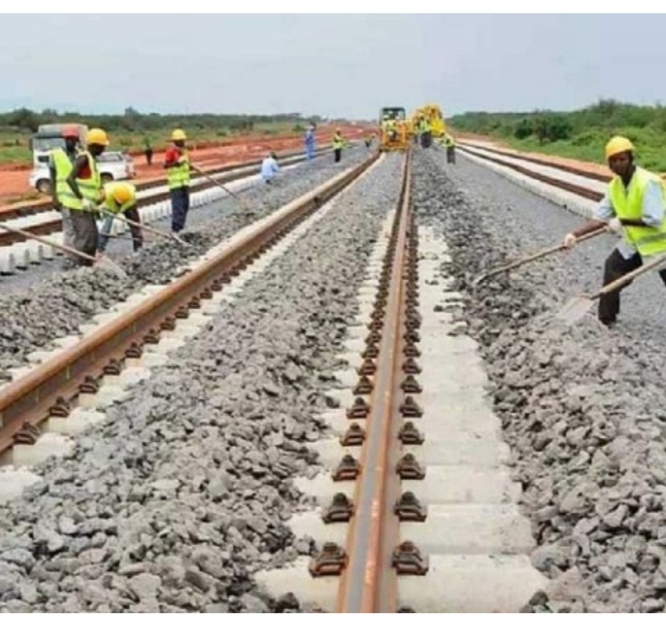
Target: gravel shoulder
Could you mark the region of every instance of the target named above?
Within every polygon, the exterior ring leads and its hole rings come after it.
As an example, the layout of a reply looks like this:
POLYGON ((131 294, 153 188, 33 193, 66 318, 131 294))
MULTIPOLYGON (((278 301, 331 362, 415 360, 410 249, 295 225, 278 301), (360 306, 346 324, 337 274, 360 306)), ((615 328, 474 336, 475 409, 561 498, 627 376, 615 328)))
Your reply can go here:
POLYGON ((666 604, 666 463, 663 370, 663 321, 659 318, 666 293, 657 276, 640 281, 623 293, 622 323, 609 332, 592 315, 573 328, 563 328, 553 316, 569 297, 600 286, 603 260, 615 244, 609 236, 567 255, 541 262, 483 284, 474 292, 469 286, 477 273, 559 240, 581 219, 461 157, 455 167, 446 166, 444 152, 433 150, 416 153, 415 205, 421 219, 444 232, 450 246, 458 288, 466 294, 465 322, 482 347, 492 385, 489 391, 512 452, 514 470, 524 489, 523 504, 539 546, 532 556, 533 563, 554 581, 523 610, 538 612, 662 612, 666 604))

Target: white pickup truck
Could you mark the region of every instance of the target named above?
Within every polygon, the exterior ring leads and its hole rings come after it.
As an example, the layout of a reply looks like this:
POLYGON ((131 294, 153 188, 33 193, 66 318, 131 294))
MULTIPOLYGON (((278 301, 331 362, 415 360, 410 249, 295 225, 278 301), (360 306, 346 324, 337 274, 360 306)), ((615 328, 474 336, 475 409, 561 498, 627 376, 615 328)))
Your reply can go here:
MULTIPOLYGON (((135 168, 133 160, 129 154, 111 151, 103 153, 97 160, 101 178, 104 183, 116 180, 123 180, 130 179, 135 177, 135 168)), ((51 188, 50 174, 47 163, 41 162, 33 168, 29 178, 30 186, 40 192, 46 194, 50 194, 51 188)))

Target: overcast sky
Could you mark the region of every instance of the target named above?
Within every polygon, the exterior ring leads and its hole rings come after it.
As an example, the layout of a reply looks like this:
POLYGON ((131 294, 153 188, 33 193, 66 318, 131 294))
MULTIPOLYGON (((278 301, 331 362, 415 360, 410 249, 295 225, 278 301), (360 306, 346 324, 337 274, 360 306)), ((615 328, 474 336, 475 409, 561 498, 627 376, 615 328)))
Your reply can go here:
POLYGON ((0 110, 18 107, 71 109, 88 112, 122 112, 127 105, 144 112, 287 113, 318 114, 329 117, 374 118, 381 106, 405 106, 409 110, 428 101, 439 102, 446 115, 472 110, 570 109, 589 104, 604 96, 650 105, 666 97, 664 78, 666 63, 666 15, 130 15, 33 15, 3 15, 0 42, 0 110))

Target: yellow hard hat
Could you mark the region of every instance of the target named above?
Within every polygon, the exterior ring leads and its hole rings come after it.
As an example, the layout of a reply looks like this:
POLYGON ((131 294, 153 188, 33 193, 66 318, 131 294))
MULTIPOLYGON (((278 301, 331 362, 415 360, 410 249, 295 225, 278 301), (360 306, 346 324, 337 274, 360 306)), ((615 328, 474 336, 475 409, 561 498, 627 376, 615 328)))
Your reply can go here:
POLYGON ((172 132, 171 139, 174 141, 182 140, 186 140, 187 138, 185 132, 181 129, 177 129, 172 132))
POLYGON ((86 136, 86 143, 90 145, 91 144, 97 144, 99 145, 108 146, 109 144, 107 133, 103 130, 99 128, 94 128, 89 130, 86 136))
POLYGON ((136 199, 136 193, 134 185, 127 183, 116 183, 111 186, 110 194, 118 204, 123 205, 128 202, 136 199))
POLYGON ((624 137, 618 136, 614 136, 607 144, 605 150, 606 160, 617 154, 628 151, 634 152, 635 148, 630 140, 624 137))

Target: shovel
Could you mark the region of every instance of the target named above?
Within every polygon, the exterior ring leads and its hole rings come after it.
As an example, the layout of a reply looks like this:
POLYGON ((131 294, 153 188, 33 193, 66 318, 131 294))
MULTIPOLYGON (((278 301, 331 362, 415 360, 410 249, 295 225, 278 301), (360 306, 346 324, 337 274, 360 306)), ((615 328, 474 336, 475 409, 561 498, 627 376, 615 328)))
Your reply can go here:
POLYGON ((612 282, 607 285, 592 295, 584 295, 573 298, 557 313, 556 318, 564 322, 565 326, 575 323, 584 317, 588 311, 592 308, 594 301, 607 294, 620 288, 629 283, 635 278, 666 263, 666 255, 658 257, 612 282))
POLYGON ((111 271, 123 278, 128 278, 127 273, 118 265, 106 257, 96 258, 85 253, 79 251, 69 246, 52 242, 47 239, 24 230, 8 226, 4 223, 0 223, 0 228, 12 233, 20 235, 27 239, 31 239, 60 250, 83 259, 94 262, 97 266, 111 271))
POLYGON ((214 184, 225 191, 229 195, 236 199, 247 211, 252 212, 252 208, 237 194, 233 192, 224 185, 215 179, 207 173, 198 167, 190 163, 190 167, 203 176, 209 180, 214 184))
POLYGON ((98 207, 97 211, 102 214, 111 217, 120 221, 123 221, 129 225, 142 229, 153 234, 174 240, 186 247, 191 247, 191 245, 176 234, 167 232, 147 226, 147 225, 133 221, 124 216, 107 211, 98 207))
MULTIPOLYGON (((491 277, 511 270, 531 262, 561 251, 566 249, 563 243, 558 245, 542 250, 506 265, 487 272, 482 273, 473 281, 472 286, 475 287, 484 281, 491 277)), ((608 231, 608 227, 603 227, 577 238, 576 242, 580 243, 597 236, 600 234, 608 231)))

